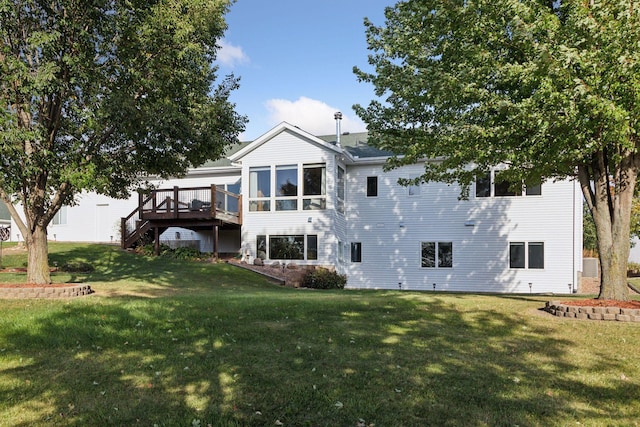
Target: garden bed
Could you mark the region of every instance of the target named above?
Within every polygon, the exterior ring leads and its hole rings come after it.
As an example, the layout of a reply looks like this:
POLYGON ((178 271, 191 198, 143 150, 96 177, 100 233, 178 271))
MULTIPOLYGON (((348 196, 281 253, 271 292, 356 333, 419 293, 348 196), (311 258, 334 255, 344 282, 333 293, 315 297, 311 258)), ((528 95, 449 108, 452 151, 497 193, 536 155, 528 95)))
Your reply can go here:
POLYGON ((620 301, 589 299, 587 300, 565 301, 550 301, 546 303, 544 310, 558 317, 572 318, 588 320, 600 320, 630 322, 640 322, 640 302, 636 301, 620 301))

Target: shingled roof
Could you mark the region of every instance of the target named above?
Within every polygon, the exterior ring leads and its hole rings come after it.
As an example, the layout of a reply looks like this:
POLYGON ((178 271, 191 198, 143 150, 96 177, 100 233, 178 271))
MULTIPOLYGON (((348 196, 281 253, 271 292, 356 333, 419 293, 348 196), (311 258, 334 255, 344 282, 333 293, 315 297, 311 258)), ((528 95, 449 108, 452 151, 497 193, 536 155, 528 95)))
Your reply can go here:
MULTIPOLYGON (((351 133, 347 132, 340 135, 340 145, 355 158, 364 158, 387 157, 392 156, 391 152, 385 150, 381 150, 372 146, 368 145, 368 132, 351 133)), ((332 144, 336 144, 336 136, 334 133, 333 135, 317 136, 321 139, 332 144)))
MULTIPOLYGON (((346 132, 340 135, 340 145, 355 158, 363 159, 367 158, 388 157, 392 155, 391 151, 381 150, 368 145, 368 132, 362 132, 352 133, 346 132)), ((217 160, 209 160, 199 167, 205 168, 224 167, 230 167, 232 164, 228 157, 241 150, 254 141, 244 141, 232 145, 228 147, 223 157, 217 160)), ((326 135, 316 136, 320 139, 331 144, 336 144, 336 134, 326 135)))

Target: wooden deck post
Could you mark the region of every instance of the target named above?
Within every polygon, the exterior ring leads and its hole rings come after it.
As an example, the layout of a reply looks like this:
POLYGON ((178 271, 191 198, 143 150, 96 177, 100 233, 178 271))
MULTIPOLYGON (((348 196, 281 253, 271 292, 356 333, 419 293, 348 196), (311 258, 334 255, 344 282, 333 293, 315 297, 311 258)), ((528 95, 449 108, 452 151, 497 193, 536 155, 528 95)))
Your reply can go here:
POLYGON ((173 207, 174 213, 173 217, 177 219, 178 218, 179 202, 179 188, 178 186, 174 186, 173 193, 174 193, 173 198, 173 207))
POLYGON ((158 227, 154 227, 154 251, 156 256, 159 256, 160 254, 160 236, 159 229, 158 227))
POLYGON ((215 259, 219 259, 219 227, 218 225, 214 225, 213 234, 214 255, 215 259))
POLYGON ((217 189, 215 184, 212 184, 211 187, 211 206, 210 204, 211 216, 212 218, 216 218, 217 203, 216 202, 217 189))
POLYGON ((127 235, 127 227, 126 218, 122 217, 121 220, 121 226, 120 224, 121 230, 121 249, 126 249, 126 240, 128 236, 127 235))
POLYGON ((143 207, 144 200, 143 193, 140 191, 138 191, 138 206, 140 214, 139 215, 141 220, 144 214, 143 207))

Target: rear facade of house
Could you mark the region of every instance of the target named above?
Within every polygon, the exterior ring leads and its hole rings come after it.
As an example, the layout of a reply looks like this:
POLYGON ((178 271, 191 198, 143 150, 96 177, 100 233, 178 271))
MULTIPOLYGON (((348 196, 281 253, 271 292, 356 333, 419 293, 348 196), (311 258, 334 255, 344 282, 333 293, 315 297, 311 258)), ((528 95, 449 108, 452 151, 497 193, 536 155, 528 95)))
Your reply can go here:
MULTIPOLYGON (((565 293, 577 289, 582 268, 582 197, 575 181, 547 182, 514 192, 499 179, 500 168, 491 171, 473 185, 468 200, 459 200, 460 187, 433 182, 409 187, 397 184, 400 178, 414 178, 422 173, 424 165, 418 164, 384 172, 383 166, 388 154, 366 145, 366 133, 317 137, 287 123, 281 123, 253 142, 240 145, 224 162, 193 169, 185 178, 155 182, 157 188, 216 187, 242 196, 232 207, 240 210, 241 226, 206 229, 179 227, 164 228, 160 240, 168 243, 183 240, 194 242, 201 251, 234 254, 251 263, 259 257, 267 264, 277 262, 331 267, 348 276, 347 288, 522 293, 565 293)), ((64 216, 49 227, 49 236, 61 241, 111 241, 120 239, 118 230, 120 219, 138 206, 138 196, 122 202, 86 193, 77 206, 64 208, 64 216)))

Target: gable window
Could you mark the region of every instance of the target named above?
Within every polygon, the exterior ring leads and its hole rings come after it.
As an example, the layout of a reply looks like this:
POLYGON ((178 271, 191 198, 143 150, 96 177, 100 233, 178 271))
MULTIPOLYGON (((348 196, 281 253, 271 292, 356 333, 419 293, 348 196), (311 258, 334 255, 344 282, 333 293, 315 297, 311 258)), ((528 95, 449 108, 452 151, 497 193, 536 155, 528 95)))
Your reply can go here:
POLYGON ((378 177, 376 176, 370 176, 368 177, 367 178, 367 197, 377 197, 378 195, 378 177))
POLYGON ((319 164, 315 165, 303 165, 303 210, 322 210, 326 208, 326 166, 323 164, 319 164))
POLYGON ((544 269, 544 242, 510 242, 509 247, 509 264, 510 268, 519 269, 529 268, 530 269, 544 269))
POLYGON ((257 167, 255 168, 250 168, 249 177, 249 211, 270 211, 271 181, 271 171, 270 167, 257 167))
POLYGON ((293 165, 288 166, 276 166, 276 199, 275 203, 277 211, 286 210, 297 210, 298 180, 298 171, 297 166, 293 165))
POLYGON ((66 225, 67 223, 67 206, 63 205, 56 213, 52 219, 51 224, 54 225, 66 225))
POLYGON ((345 209, 345 171, 342 167, 338 166, 337 170, 336 191, 336 208, 339 213, 344 213, 345 209))
POLYGON ((426 268, 435 268, 436 266, 439 268, 452 268, 453 262, 453 257, 452 242, 421 242, 421 267, 426 268))
POLYGON ((351 245, 351 262, 358 263, 362 262, 362 246, 361 242, 352 242, 351 245))

